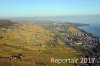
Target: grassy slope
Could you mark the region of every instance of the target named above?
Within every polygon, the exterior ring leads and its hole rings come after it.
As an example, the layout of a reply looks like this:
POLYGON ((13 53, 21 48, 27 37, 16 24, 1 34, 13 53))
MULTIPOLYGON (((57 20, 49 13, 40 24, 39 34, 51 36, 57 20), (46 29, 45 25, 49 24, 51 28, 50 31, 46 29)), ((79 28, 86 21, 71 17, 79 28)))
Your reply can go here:
POLYGON ((74 27, 69 27, 67 31, 67 32, 77 34, 81 34, 81 31, 78 29, 74 27))
MULTIPOLYGON (((15 60, 12 62, 16 65, 14 66, 34 66, 34 64, 40 65, 41 66, 41 65, 46 63, 50 66, 63 66, 61 65, 65 66, 63 65, 68 66, 75 66, 72 64, 51 64, 50 62, 50 58, 76 58, 80 55, 82 54, 73 49, 68 47, 65 48, 61 47, 44 47, 46 48, 39 46, 42 45, 47 44, 49 41, 55 39, 52 37, 56 34, 54 34, 50 31, 48 30, 44 30, 46 29, 42 27, 42 26, 34 24, 35 25, 29 24, 23 24, 21 25, 17 25, 17 26, 10 29, 7 29, 7 31, 4 35, 4 38, 0 39, 0 56, 4 56, 7 57, 15 54, 22 53, 24 56, 25 54, 24 60, 22 61, 15 60), (41 52, 39 51, 40 49, 41 51, 41 52)), ((57 40, 59 41, 55 44, 64 45, 64 41, 63 43, 61 40, 57 40)), ((45 66, 44 64, 43 66, 45 66)))

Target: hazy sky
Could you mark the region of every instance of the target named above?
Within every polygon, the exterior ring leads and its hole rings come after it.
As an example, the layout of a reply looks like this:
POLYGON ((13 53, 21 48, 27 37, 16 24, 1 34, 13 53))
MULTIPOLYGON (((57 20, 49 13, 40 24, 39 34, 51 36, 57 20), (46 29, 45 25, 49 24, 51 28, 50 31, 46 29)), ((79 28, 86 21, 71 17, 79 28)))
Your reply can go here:
POLYGON ((0 17, 30 17, 45 16, 58 16, 62 15, 60 16, 67 15, 93 15, 100 14, 100 0, 0 0, 0 17))

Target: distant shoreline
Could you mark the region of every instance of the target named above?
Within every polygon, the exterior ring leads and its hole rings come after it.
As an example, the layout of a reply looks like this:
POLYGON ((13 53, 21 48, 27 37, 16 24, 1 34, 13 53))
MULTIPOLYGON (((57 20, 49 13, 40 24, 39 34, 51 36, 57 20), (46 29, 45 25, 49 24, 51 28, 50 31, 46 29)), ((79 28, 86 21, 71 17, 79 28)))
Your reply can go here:
POLYGON ((79 27, 83 27, 88 26, 90 25, 86 25, 84 26, 78 26, 77 28, 84 33, 87 33, 89 36, 94 37, 100 38, 98 36, 94 35, 92 34, 94 33, 88 32, 82 28, 79 27))

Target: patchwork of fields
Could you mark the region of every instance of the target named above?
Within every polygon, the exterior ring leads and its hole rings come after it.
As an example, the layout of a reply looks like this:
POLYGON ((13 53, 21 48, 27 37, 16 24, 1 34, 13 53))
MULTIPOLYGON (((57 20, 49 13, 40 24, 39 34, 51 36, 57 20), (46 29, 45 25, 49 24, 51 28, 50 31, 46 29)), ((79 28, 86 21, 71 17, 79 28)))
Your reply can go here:
POLYGON ((51 63, 51 58, 55 58, 62 59, 70 58, 74 59, 77 58, 82 57, 82 53, 79 52, 71 48, 66 45, 65 44, 61 39, 57 38, 55 42, 55 34, 51 31, 47 29, 40 25, 34 24, 21 24, 19 25, 20 24, 13 26, 6 29, 7 28, 1 28, 0 39, 0 66, 73 66, 76 64, 69 64, 63 63, 61 64, 51 63), (18 60, 10 60, 9 58, 10 56, 19 54, 20 52, 24 57, 23 56, 22 61, 18 60))

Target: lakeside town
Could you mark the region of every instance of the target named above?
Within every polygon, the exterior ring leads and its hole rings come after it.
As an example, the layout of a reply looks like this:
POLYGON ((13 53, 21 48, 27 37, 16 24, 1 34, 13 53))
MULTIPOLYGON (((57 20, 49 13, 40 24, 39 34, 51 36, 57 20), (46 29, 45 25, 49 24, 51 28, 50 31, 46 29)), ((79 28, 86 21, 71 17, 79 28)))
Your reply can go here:
POLYGON ((80 26, 89 26, 86 24, 82 24, 84 25, 78 24, 78 27, 77 24, 73 25, 72 25, 70 22, 68 26, 68 23, 57 23, 57 24, 55 23, 51 24, 51 25, 49 24, 45 25, 45 27, 49 29, 53 29, 53 30, 61 32, 61 34, 56 34, 56 38, 57 37, 61 39, 65 42, 65 44, 79 51, 84 53, 86 56, 86 52, 89 56, 95 56, 95 55, 99 56, 100 54, 100 37, 96 37, 90 33, 87 33, 87 32, 83 30, 78 28, 80 26), (70 26, 71 24, 71 28, 70 26))

